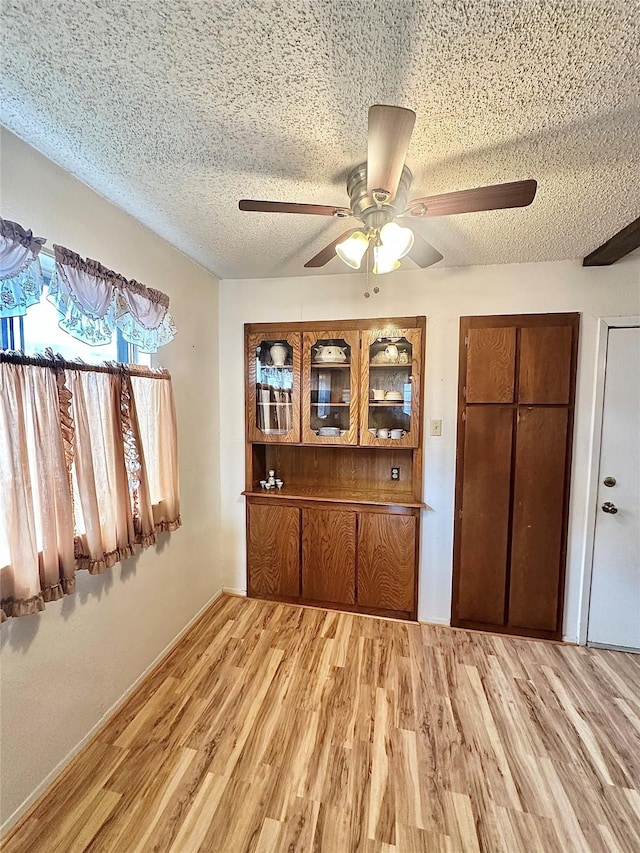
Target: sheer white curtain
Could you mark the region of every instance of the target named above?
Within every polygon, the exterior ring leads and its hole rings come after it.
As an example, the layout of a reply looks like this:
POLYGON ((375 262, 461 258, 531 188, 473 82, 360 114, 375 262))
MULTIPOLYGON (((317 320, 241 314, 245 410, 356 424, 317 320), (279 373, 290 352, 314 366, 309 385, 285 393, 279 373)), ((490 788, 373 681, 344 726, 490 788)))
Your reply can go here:
POLYGON ((171 382, 159 382, 147 377, 132 375, 131 381, 139 427, 142 453, 145 462, 153 520, 156 532, 175 529, 181 525, 178 468, 176 413, 172 386, 171 382))
POLYGON ((157 532, 174 530, 181 525, 179 499, 176 422, 171 381, 166 372, 157 373, 128 367, 83 367, 59 360, 0 353, 0 619, 42 611, 46 603, 74 591, 77 568, 99 573, 156 541, 157 532))
POLYGON ((0 579, 1 617, 26 615, 43 609, 45 603, 75 590, 75 578, 73 516, 56 375, 53 371, 35 366, 0 363, 0 579))

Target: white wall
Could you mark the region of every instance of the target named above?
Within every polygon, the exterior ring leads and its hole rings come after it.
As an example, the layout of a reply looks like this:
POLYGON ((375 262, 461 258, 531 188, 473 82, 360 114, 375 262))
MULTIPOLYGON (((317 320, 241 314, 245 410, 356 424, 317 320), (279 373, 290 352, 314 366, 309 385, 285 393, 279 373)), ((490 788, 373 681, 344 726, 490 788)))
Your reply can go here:
POLYGON ((584 539, 592 516, 587 498, 596 360, 597 317, 639 314, 640 308, 640 259, 630 257, 611 267, 583 268, 578 261, 398 272, 370 281, 381 287, 381 293, 364 299, 365 276, 354 274, 280 280, 222 281, 220 287, 220 358, 225 367, 221 375, 221 468, 224 487, 222 507, 224 588, 245 591, 245 531, 243 446, 243 323, 419 315, 427 315, 425 419, 443 418, 442 437, 425 437, 424 498, 430 509, 423 513, 418 615, 421 620, 449 624, 451 597, 459 316, 472 315, 550 312, 582 312, 575 425, 564 631, 567 640, 577 640, 585 553, 584 539))
POLYGON ((96 577, 80 571, 77 594, 47 605, 43 613, 6 621, 0 630, 1 654, 1 820, 6 823, 47 777, 71 752, 221 587, 219 558, 218 377, 216 334, 218 323, 218 282, 210 274, 5 130, 1 133, 1 215, 33 230, 35 234, 101 261, 106 266, 168 293, 178 332, 175 340, 158 354, 156 361, 171 370, 177 406, 183 527, 161 538, 156 546, 96 577))

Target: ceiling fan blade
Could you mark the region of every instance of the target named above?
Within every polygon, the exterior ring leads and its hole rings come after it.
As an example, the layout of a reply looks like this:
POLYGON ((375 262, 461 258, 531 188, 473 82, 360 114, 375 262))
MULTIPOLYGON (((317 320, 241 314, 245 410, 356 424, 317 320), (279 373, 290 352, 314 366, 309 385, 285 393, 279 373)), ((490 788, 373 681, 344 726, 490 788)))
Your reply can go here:
POLYGON ((416 117, 412 110, 394 106, 382 105, 370 106, 368 117, 367 193, 371 196, 374 190, 380 189, 389 192, 389 202, 394 198, 398 187, 416 117))
POLYGON ((338 244, 345 240, 358 229, 351 229, 345 232, 325 247, 305 264, 305 268, 317 268, 326 265, 336 254, 335 249, 338 244))
POLYGON ((412 247, 408 254, 412 261, 422 268, 428 267, 443 259, 443 255, 439 252, 430 244, 414 232, 414 242, 412 247))
POLYGON ((431 217, 454 214, 528 206, 532 202, 536 194, 537 184, 536 180, 521 181, 476 188, 415 199, 409 203, 408 212, 416 216, 431 217))
POLYGON ((344 217, 352 215, 349 208, 322 205, 293 203, 243 199, 239 201, 239 209, 245 211, 281 213, 306 214, 344 217))

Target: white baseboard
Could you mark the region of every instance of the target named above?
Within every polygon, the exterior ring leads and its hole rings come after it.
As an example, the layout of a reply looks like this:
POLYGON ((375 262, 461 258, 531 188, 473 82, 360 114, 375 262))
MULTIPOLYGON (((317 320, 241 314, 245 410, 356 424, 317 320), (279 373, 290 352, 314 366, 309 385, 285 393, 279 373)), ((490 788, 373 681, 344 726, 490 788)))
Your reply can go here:
POLYGON ((203 614, 223 593, 222 588, 208 601, 165 647, 125 692, 120 696, 87 733, 47 775, 28 797, 23 802, 0 826, 0 839, 55 780, 71 761, 108 721, 151 672, 170 652, 181 639, 203 614))
POLYGON ((428 624, 442 626, 450 627, 450 619, 446 618, 432 617, 425 618, 419 618, 419 622, 422 624, 428 624))

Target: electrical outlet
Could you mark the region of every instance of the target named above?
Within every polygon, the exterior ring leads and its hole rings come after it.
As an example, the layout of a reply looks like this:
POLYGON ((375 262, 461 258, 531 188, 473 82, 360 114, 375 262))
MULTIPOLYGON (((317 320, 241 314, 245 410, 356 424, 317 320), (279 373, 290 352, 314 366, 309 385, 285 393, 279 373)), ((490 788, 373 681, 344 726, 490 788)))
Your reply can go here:
POLYGON ((442 419, 430 419, 430 436, 442 436, 442 419))
POLYGON ((400 468, 398 467, 392 467, 391 470, 391 480, 394 481, 399 481, 400 479, 400 468))

